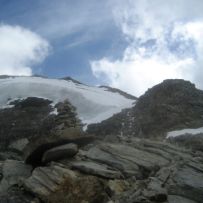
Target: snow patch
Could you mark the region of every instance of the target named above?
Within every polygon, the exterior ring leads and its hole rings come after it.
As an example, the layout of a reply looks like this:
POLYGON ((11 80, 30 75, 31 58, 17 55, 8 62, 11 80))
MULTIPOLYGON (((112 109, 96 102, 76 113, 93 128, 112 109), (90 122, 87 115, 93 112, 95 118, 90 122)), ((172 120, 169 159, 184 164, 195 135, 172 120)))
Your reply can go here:
POLYGON ((54 111, 50 112, 50 115, 58 115, 58 111, 56 107, 55 106, 56 104, 52 102, 50 105, 52 106, 53 110, 54 111))
MULTIPOLYGON (((8 102, 12 101, 10 100, 23 99, 29 97, 37 97, 47 99, 53 102, 52 104, 54 105, 59 102, 62 102, 67 99, 75 107, 79 117, 84 124, 88 125, 94 123, 98 123, 110 117, 114 114, 119 113, 123 109, 133 107, 135 100, 128 99, 118 93, 110 92, 105 89, 96 87, 92 87, 85 85, 81 84, 77 84, 72 81, 61 80, 57 79, 51 79, 36 77, 13 77, 11 78, 0 79, 0 108, 9 107, 8 102)), ((52 113, 57 114, 57 110, 55 108, 52 113)))
POLYGON ((193 129, 185 129, 173 131, 167 133, 167 139, 171 137, 175 137, 188 134, 193 135, 194 135, 198 134, 203 133, 203 127, 199 128, 193 129))

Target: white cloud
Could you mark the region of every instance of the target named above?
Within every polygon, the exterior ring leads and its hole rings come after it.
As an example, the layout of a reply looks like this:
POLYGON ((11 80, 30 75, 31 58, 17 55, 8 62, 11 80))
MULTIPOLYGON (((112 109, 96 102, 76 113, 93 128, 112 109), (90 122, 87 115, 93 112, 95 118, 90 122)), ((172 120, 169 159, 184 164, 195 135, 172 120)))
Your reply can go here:
POLYGON ((50 40, 55 40, 72 35, 77 34, 78 38, 72 43, 84 43, 95 38, 102 35, 103 32, 114 23, 113 14, 112 16, 111 11, 108 5, 108 0, 98 1, 92 0, 88 0, 88 2, 84 1, 72 1, 70 2, 66 0, 52 0, 47 4, 47 0, 42 0, 43 3, 41 4, 40 8, 37 12, 36 18, 40 20, 43 19, 43 24, 39 24, 38 21, 35 26, 37 31, 47 38, 52 39, 50 40), (82 36, 83 40, 80 40, 82 36))
MULTIPOLYGON (((198 87, 203 88, 203 83, 201 80, 203 73, 201 67, 203 63, 203 40, 203 13, 202 15, 203 3, 201 0, 187 1, 187 5, 184 0, 172 0, 167 2, 160 0, 132 0, 124 1, 120 0, 116 7, 112 2, 112 8, 114 15, 116 24, 118 25, 123 33, 123 35, 129 43, 124 52, 122 58, 113 61, 105 57, 97 61, 91 61, 91 67, 94 75, 104 81, 107 81, 109 85, 120 88, 138 96, 143 93, 150 87, 158 83, 167 78, 182 78, 190 80, 196 83, 198 87)), ((111 1, 115 3, 115 0, 111 1)))
POLYGON ((49 52, 49 45, 47 41, 42 38, 38 35, 22 27, 18 26, 13 26, 2 24, 0 26, 0 75, 31 75, 32 71, 31 66, 35 64, 43 61, 49 52))
POLYGON ((108 79, 110 85, 114 87, 120 88, 135 95, 141 95, 149 87, 156 84, 161 82, 165 78, 182 78, 183 72, 188 71, 188 79, 190 76, 190 69, 189 72, 187 69, 190 65, 192 66, 194 62, 192 58, 181 60, 171 59, 172 61, 168 63, 162 60, 159 56, 155 55, 148 58, 144 58, 138 54, 133 53, 132 60, 124 59, 111 62, 106 57, 98 61, 93 61, 91 64, 94 75, 98 77, 105 75, 108 79))

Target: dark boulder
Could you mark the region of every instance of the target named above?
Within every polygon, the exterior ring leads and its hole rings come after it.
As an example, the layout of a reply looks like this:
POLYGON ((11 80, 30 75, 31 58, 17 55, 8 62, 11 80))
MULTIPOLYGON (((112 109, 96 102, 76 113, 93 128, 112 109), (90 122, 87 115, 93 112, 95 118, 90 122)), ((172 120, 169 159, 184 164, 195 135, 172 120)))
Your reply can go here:
POLYGON ((74 156, 78 151, 78 146, 76 144, 70 143, 71 144, 62 145, 51 149, 45 152, 42 158, 42 163, 47 163, 51 161, 56 161, 62 159, 70 158, 74 156))
POLYGON ((72 138, 63 138, 52 136, 48 137, 44 138, 44 137, 37 139, 34 140, 27 145, 24 151, 24 158, 26 163, 29 164, 30 164, 35 167, 38 166, 43 165, 42 160, 42 158, 45 152, 52 149, 53 148, 58 147, 63 145, 72 143, 78 145, 76 146, 80 147, 84 146, 94 141, 95 139, 95 137, 91 136, 83 136, 72 138))

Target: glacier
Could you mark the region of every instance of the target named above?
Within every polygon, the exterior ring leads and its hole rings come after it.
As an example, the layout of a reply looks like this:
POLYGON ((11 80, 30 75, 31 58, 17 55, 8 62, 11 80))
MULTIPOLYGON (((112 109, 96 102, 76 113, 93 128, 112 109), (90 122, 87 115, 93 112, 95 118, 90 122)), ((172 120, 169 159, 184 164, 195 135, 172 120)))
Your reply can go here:
POLYGON ((123 109, 132 107, 135 103, 135 100, 127 98, 117 92, 110 92, 107 88, 101 87, 103 88, 89 86, 84 84, 77 83, 73 81, 69 80, 57 79, 52 79, 40 77, 31 77, 22 76, 18 77, 11 77, 0 79, 0 108, 10 108, 9 104, 12 100, 23 99, 30 97, 35 97, 47 99, 53 101, 52 106, 67 99, 76 109, 79 118, 82 122, 86 126, 93 123, 98 123, 110 117, 114 114, 119 113, 123 109))

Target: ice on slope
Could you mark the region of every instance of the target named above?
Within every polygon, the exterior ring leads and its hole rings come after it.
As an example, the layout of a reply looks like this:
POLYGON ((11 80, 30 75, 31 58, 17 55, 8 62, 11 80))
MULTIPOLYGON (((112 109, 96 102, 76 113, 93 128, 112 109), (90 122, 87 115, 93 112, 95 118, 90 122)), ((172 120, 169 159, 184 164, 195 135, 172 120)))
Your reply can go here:
POLYGON ((110 117, 114 114, 120 112, 122 109, 131 107, 135 101, 126 98, 118 93, 113 93, 108 91, 104 88, 100 88, 87 86, 82 84, 78 84, 71 81, 62 80, 54 79, 49 79, 37 77, 10 77, 12 78, 0 79, 0 107, 2 108, 7 105, 9 100, 25 98, 30 97, 34 97, 45 98, 51 100, 55 104, 66 99, 70 101, 73 106, 75 106, 79 117, 85 125, 86 124, 97 123, 110 117))
POLYGON ((167 133, 167 138, 180 136, 182 135, 189 134, 194 135, 198 134, 203 133, 203 127, 199 128, 193 129, 185 129, 174 131, 172 131, 167 133))

